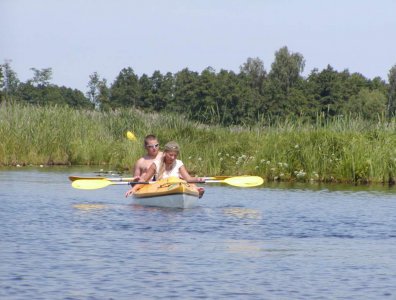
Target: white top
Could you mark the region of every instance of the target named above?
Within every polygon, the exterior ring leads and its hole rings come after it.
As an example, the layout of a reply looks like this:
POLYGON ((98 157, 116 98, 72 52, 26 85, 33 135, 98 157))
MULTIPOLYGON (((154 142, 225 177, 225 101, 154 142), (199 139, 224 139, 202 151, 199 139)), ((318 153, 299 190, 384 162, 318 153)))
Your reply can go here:
MULTIPOLYGON (((171 177, 175 177, 180 178, 181 176, 180 172, 180 168, 184 165, 182 161, 176 159, 176 160, 172 169, 168 171, 169 170, 165 170, 163 174, 161 179, 165 179, 171 177)), ((160 168, 161 162, 161 160, 156 160, 154 161, 156 168, 156 175, 158 181, 158 173, 160 168)))

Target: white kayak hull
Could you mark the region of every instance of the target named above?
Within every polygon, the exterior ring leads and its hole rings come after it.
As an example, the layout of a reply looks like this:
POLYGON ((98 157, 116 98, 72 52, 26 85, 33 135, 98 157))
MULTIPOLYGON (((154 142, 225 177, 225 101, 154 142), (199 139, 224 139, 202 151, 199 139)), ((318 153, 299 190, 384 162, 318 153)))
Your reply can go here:
POLYGON ((198 197, 193 195, 185 194, 176 194, 170 195, 151 197, 139 198, 134 198, 134 203, 138 205, 147 206, 152 206, 170 208, 192 208, 196 206, 198 201, 198 197))
POLYGON ((188 183, 185 181, 178 178, 169 178, 160 180, 152 184, 144 185, 134 193, 134 203, 139 205, 148 206, 152 206, 172 208, 190 208, 195 207, 199 197, 199 193, 196 186, 188 183))

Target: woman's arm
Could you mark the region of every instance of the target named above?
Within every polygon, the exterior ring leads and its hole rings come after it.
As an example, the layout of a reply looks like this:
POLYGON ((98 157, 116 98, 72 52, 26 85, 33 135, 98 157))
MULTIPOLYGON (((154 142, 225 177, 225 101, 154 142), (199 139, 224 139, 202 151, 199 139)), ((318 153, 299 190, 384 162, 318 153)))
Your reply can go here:
MULTIPOLYGON (((148 181, 156 172, 156 167, 155 163, 152 163, 152 164, 144 175, 139 181, 142 182, 148 181)), ((132 188, 127 191, 125 195, 126 197, 130 196, 143 186, 142 184, 134 184, 132 188)))
MULTIPOLYGON (((184 165, 179 168, 180 175, 182 175, 183 179, 187 181, 188 182, 194 182, 196 183, 201 182, 205 182, 205 179, 200 177, 194 177, 190 176, 190 175, 184 166, 184 165)), ((206 190, 202 187, 197 187, 197 189, 199 193, 199 197, 200 199, 203 195, 205 191, 206 190)))
POLYGON ((192 177, 188 172, 184 165, 179 168, 179 170, 180 174, 184 180, 186 180, 188 182, 203 182, 204 180, 203 178, 197 177, 192 177))

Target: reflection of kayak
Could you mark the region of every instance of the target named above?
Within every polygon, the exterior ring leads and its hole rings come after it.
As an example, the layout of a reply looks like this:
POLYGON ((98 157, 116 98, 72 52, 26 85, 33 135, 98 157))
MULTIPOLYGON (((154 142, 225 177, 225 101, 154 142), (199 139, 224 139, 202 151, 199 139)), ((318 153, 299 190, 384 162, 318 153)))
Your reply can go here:
POLYGON ((134 203, 139 205, 164 207, 179 208, 190 208, 195 206, 199 196, 199 193, 195 185, 190 184, 185 181, 174 177, 160 180, 152 184, 143 185, 139 190, 134 193, 134 203))

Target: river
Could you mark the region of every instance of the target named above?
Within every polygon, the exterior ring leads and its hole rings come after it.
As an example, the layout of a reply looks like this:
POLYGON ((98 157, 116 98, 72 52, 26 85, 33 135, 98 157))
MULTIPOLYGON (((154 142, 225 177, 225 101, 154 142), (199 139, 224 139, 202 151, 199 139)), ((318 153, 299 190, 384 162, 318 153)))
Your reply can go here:
POLYGON ((111 186, 103 189, 89 191, 72 189, 67 177, 71 175, 93 176, 92 169, 82 168, 24 168, 0 169, 0 299, 192 299, 202 298, 213 299, 396 299, 396 188, 381 188, 314 185, 267 185, 257 188, 236 188, 224 185, 206 185, 206 192, 196 208, 186 210, 141 207, 134 205, 132 199, 124 197, 126 186, 111 186))

